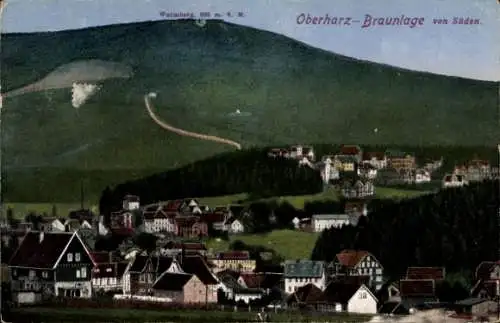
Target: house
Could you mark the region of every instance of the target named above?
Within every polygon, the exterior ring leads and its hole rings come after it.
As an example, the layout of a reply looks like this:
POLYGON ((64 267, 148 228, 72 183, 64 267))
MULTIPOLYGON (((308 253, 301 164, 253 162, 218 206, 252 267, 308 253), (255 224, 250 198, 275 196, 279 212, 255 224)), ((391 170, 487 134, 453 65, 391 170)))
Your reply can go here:
POLYGON ((160 247, 160 252, 165 256, 175 257, 183 254, 186 255, 197 255, 206 256, 207 252, 207 248, 206 248, 205 244, 201 243, 191 242, 180 242, 168 241, 161 249, 160 247))
POLYGON ((92 287, 95 292, 123 292, 123 284, 122 279, 125 271, 128 265, 128 263, 113 255, 113 253, 107 252, 93 252, 91 255, 96 265, 92 270, 92 287))
POLYGON ((414 169, 417 167, 416 163, 416 159, 414 155, 415 154, 394 150, 386 150, 387 162, 387 167, 397 169, 395 170, 406 169, 414 169))
POLYGON ((342 185, 341 192, 344 197, 348 199, 353 199, 370 197, 375 194, 375 189, 373 184, 371 181, 364 179, 350 179, 348 180, 344 180, 342 185))
POLYGON ((225 270, 233 270, 239 272, 253 272, 256 267, 256 260, 250 258, 250 255, 248 251, 229 251, 225 252, 220 252, 216 254, 215 258, 209 260, 214 266, 213 271, 217 272, 225 270))
POLYGON ((372 166, 376 169, 381 169, 387 167, 387 160, 386 156, 384 152, 365 152, 363 155, 363 163, 368 164, 372 166))
POLYGON ((123 210, 130 211, 135 210, 140 208, 140 199, 138 196, 134 195, 126 195, 123 200, 122 206, 123 210))
POLYGON ((446 174, 443 179, 442 183, 442 187, 444 188, 461 187, 468 184, 468 182, 465 177, 464 175, 446 174))
POLYGON ((361 250, 344 250, 337 254, 334 260, 328 266, 328 275, 331 277, 354 276, 369 276, 370 279, 367 285, 375 290, 377 290, 381 288, 383 284, 383 268, 379 261, 372 254, 367 251, 361 250))
POLYGON ((321 163, 319 167, 321 176, 322 179, 325 184, 329 184, 332 180, 333 181, 340 179, 339 164, 338 160, 337 162, 337 166, 334 162, 334 159, 335 160, 333 156, 326 156, 326 157, 321 163))
POLYGON ((156 209, 158 210, 152 211, 147 211, 143 213, 144 223, 144 228, 145 232, 150 233, 166 232, 173 233, 177 233, 177 228, 174 216, 168 214, 161 208, 156 209))
POLYGON ((353 157, 357 164, 361 163, 363 159, 363 151, 361 147, 357 145, 342 145, 340 149, 340 155, 353 157))
POLYGON ((368 214, 368 208, 367 204, 365 200, 349 200, 345 202, 344 209, 344 213, 348 215, 365 216, 369 215, 368 214))
POLYGON ((431 182, 431 176, 430 172, 424 169, 417 169, 415 173, 415 182, 416 184, 427 183, 431 182))
POLYGON ((336 312, 342 312, 366 314, 376 314, 377 310, 378 300, 368 287, 363 284, 360 285, 354 282, 346 281, 332 281, 326 288, 323 294, 326 303, 330 306, 334 306, 336 312))
POLYGON ((189 238, 197 238, 204 237, 208 236, 208 226, 206 222, 201 221, 201 218, 197 216, 179 216, 175 218, 175 222, 177 229, 176 235, 180 237, 189 238))
POLYGON ((72 219, 67 219, 64 224, 65 228, 65 231, 70 232, 79 230, 80 228, 87 229, 91 229, 93 228, 91 224, 86 220, 72 219))
POLYGON ((225 223, 225 225, 227 228, 228 233, 233 234, 239 234, 244 233, 245 229, 244 225, 241 220, 240 220, 235 217, 230 217, 225 223))
POLYGON ((227 211, 216 211, 212 212, 203 214, 201 218, 205 223, 214 230, 217 231, 223 232, 228 230, 226 223, 226 222, 229 218, 229 212, 227 211))
POLYGON ((338 165, 338 169, 340 173, 341 178, 343 173, 352 173, 356 174, 358 165, 356 158, 352 156, 348 155, 336 155, 335 157, 334 164, 338 165))
POLYGON ((349 225, 350 221, 349 216, 345 214, 316 214, 312 216, 312 227, 315 232, 321 232, 326 229, 333 228, 339 228, 345 225, 349 225))
POLYGON ((438 300, 436 293, 436 281, 433 279, 402 279, 400 281, 399 288, 401 300, 402 305, 409 309, 414 308, 419 305, 432 302, 437 302, 438 300))
POLYGON ((49 218, 51 219, 43 219, 43 220, 40 227, 40 231, 49 232, 65 232, 66 230, 65 224, 65 220, 57 219, 49 218))
POLYGON ((299 287, 293 292, 288 296, 286 302, 288 307, 293 309, 305 307, 324 310, 325 304, 323 290, 312 283, 307 283, 304 285, 299 287))
POLYGON ((297 159, 301 159, 304 157, 308 159, 310 161, 314 161, 315 159, 315 155, 313 147, 309 146, 305 146, 297 145, 289 148, 289 154, 290 158, 297 159))
POLYGON ((121 210, 123 211, 112 212, 111 215, 111 229, 133 229, 134 227, 134 216, 132 212, 128 210, 121 210))
POLYGON ((313 284, 323 291, 326 285, 326 280, 325 263, 321 261, 301 260, 287 260, 284 265, 284 283, 285 293, 289 294, 294 293, 297 289, 310 283, 313 284))
POLYGON ((269 294, 273 290, 277 289, 282 290, 283 273, 271 273, 273 272, 266 273, 244 272, 240 273, 237 280, 240 285, 246 288, 254 289, 258 289, 262 290, 265 294, 269 294))
POLYGON ((377 168, 368 163, 364 163, 360 165, 359 164, 357 171, 357 175, 362 178, 369 180, 372 180, 376 178, 377 176, 377 168))
POLYGON ((474 278, 476 282, 473 287, 471 291, 471 296, 475 297, 493 299, 499 295, 500 295, 500 262, 488 261, 482 261, 476 269, 474 278))
POLYGON ((445 279, 445 268, 443 267, 407 267, 406 279, 414 280, 423 279, 433 279, 436 281, 441 281, 445 279))
POLYGON ((9 267, 11 275, 11 287, 14 300, 19 303, 35 303, 52 296, 59 296, 89 298, 92 296, 91 269, 96 265, 84 243, 76 232, 49 233, 32 231, 27 233, 22 242, 9 261, 9 267))
POLYGON ((456 314, 461 315, 466 314, 464 315, 469 315, 473 317, 488 317, 492 313, 497 312, 497 303, 487 299, 479 298, 468 298, 463 300, 456 302, 454 307, 456 314))
POLYGON ((175 258, 162 256, 156 257, 149 255, 144 255, 138 254, 130 261, 123 275, 123 293, 127 295, 147 295, 153 292, 153 285, 160 275, 165 272, 178 273, 184 272, 175 258))
POLYGON ((238 282, 239 274, 235 272, 225 270, 216 274, 220 282, 218 287, 224 294, 227 299, 232 300, 236 302, 243 302, 247 304, 254 300, 259 299, 263 296, 265 292, 262 288, 250 288, 242 285, 238 282))
POLYGON ((184 291, 189 303, 217 303, 217 290, 220 282, 210 269, 206 261, 200 256, 186 256, 180 258, 179 262, 181 266, 182 271, 195 277, 191 284, 188 284, 188 289, 184 291))

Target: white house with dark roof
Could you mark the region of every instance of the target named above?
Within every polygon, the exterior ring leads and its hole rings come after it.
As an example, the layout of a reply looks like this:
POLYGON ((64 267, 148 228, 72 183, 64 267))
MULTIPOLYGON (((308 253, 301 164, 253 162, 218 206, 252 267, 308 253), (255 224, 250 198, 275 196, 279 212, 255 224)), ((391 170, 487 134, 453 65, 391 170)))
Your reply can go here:
POLYGON ((326 267, 324 261, 300 260, 287 260, 284 265, 284 285, 286 293, 291 294, 295 292, 299 288, 308 284, 313 284, 322 290, 324 290, 327 282, 326 277, 326 267))
POLYGON ((123 200, 123 205, 122 203, 123 210, 131 211, 137 209, 139 209, 140 205, 140 199, 138 196, 132 195, 126 195, 123 200))
POLYGON ((350 225, 350 217, 346 214, 317 214, 312 216, 312 220, 311 225, 315 233, 316 232, 321 232, 326 229, 333 228, 339 228, 345 225, 350 225))
POLYGON ((18 303, 35 303, 54 296, 61 296, 79 298, 90 298, 92 295, 91 270, 96 265, 89 251, 77 232, 64 232, 52 233, 31 231, 26 234, 22 242, 9 261, 11 287, 14 301, 18 303))

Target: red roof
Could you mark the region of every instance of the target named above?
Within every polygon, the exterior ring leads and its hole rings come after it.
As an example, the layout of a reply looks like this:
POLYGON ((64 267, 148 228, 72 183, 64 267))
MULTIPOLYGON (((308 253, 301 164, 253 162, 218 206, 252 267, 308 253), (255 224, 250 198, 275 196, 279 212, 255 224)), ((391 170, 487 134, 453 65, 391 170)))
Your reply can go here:
POLYGON ((18 267, 25 267, 49 269, 53 268, 62 254, 66 247, 77 234, 64 232, 58 233, 44 233, 41 242, 40 240, 40 232, 28 232, 23 239, 21 244, 15 252, 9 262, 9 266, 18 267))
POLYGON ((311 283, 306 285, 298 288, 297 291, 292 294, 289 298, 289 302, 296 302, 306 304, 323 303, 323 294, 322 290, 315 285, 311 283))
POLYGON ((111 228, 111 230, 110 230, 113 235, 122 236, 133 236, 135 232, 136 231, 132 228, 120 227, 122 228, 111 228))
POLYGON ((183 202, 183 200, 179 200, 181 199, 178 200, 168 201, 166 205, 164 206, 164 210, 171 211, 178 211, 181 206, 183 202))
POLYGON ((435 280, 431 279, 421 279, 415 280, 405 279, 400 281, 400 295, 403 297, 431 297, 435 296, 435 280))
POLYGON ((346 155, 356 155, 360 153, 361 153, 361 149, 359 146, 351 145, 342 145, 340 151, 341 154, 346 155))
POLYGON ((443 280, 445 277, 445 268, 443 267, 409 267, 407 270, 406 278, 409 279, 426 279, 443 280))
POLYGON ((180 228, 181 226, 186 227, 192 227, 195 223, 199 222, 200 218, 201 217, 195 216, 182 216, 174 218, 176 223, 180 228))
POLYGON ((364 257, 369 255, 370 254, 366 251, 356 250, 343 250, 342 252, 336 255, 337 258, 340 264, 346 267, 350 267, 351 268, 356 267, 359 263, 364 257))
POLYGON ((217 259, 222 260, 248 260, 250 259, 250 255, 248 251, 227 251, 225 252, 219 252, 216 257, 217 259))

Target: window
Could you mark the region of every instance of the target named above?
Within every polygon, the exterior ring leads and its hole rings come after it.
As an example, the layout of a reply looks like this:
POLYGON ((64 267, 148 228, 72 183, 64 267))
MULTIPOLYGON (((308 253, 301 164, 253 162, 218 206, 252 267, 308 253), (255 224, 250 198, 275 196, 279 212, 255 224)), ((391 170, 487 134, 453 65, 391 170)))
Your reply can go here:
POLYGON ((78 268, 76 271, 76 278, 80 278, 80 271, 78 268))
POLYGON ((107 267, 106 272, 112 272, 112 268, 108 268, 107 267))
POLYGON ((84 267, 82 268, 81 269, 81 278, 86 278, 87 276, 87 269, 88 268, 84 267))
POLYGON ((359 299, 366 299, 367 297, 367 293, 365 292, 361 292, 359 295, 359 299))
POLYGON ((79 253, 75 253, 75 261, 78 262, 81 260, 81 254, 79 253))
POLYGON ((72 253, 68 253, 67 256, 67 260, 68 262, 72 262, 73 260, 73 254, 72 253))
POLYGON ((30 270, 29 272, 29 276, 30 278, 34 278, 36 275, 35 271, 34 270, 30 270))
POLYGON ((44 278, 48 278, 48 272, 44 271, 43 273, 42 271, 42 277, 44 278))

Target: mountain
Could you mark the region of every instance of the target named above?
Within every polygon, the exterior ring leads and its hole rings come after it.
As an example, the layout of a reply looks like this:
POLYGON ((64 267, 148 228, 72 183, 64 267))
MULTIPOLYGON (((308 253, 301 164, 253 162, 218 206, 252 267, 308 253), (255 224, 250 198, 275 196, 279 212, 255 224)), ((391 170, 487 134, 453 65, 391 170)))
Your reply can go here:
POLYGON ((190 20, 179 20, 126 24, 67 31, 26 34, 6 34, 2 36, 2 92, 8 93, 20 88, 33 88, 49 75, 51 80, 65 80, 50 89, 4 98, 3 133, 3 162, 12 191, 23 190, 14 177, 28 178, 36 172, 38 178, 52 185, 68 175, 48 176, 58 169, 104 173, 111 182, 119 172, 119 180, 128 179, 130 171, 145 173, 172 168, 222 152, 234 150, 232 146, 177 135, 162 128, 153 121, 145 109, 144 95, 154 91, 157 95, 152 104, 159 118, 178 128, 220 137, 240 143, 244 147, 301 143, 351 143, 397 145, 494 145, 499 137, 498 112, 498 83, 480 81, 415 72, 353 59, 310 47, 281 35, 218 21, 210 21, 202 28, 190 20), (78 109, 72 108, 70 83, 94 82, 101 88, 78 109))

